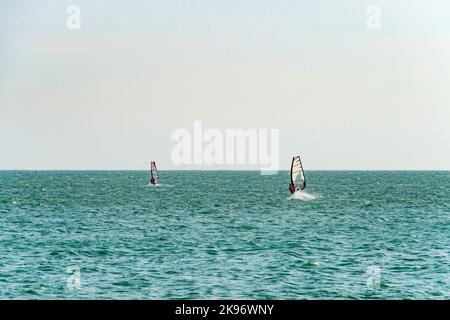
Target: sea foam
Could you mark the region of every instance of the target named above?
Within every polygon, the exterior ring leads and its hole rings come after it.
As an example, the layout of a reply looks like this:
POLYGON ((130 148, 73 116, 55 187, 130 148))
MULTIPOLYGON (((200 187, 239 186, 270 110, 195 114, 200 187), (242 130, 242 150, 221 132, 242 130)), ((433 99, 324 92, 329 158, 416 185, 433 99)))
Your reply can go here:
POLYGON ((318 196, 316 195, 311 194, 306 192, 307 191, 297 191, 293 194, 292 194, 290 198, 296 200, 308 201, 313 200, 318 198, 318 196))

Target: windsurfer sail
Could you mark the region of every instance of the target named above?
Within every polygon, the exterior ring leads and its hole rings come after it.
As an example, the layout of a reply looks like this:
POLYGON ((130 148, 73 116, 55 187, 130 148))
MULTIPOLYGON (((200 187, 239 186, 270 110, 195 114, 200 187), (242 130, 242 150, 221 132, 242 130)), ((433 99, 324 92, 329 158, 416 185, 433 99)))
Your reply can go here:
POLYGON ((151 161, 151 166, 150 183, 153 185, 157 185, 159 182, 159 177, 155 161, 151 161))
POLYGON ((306 181, 302 164, 300 158, 300 156, 296 156, 292 159, 290 175, 291 177, 291 182, 289 186, 289 189, 291 193, 293 193, 299 190, 301 190, 305 189, 306 185, 306 181))

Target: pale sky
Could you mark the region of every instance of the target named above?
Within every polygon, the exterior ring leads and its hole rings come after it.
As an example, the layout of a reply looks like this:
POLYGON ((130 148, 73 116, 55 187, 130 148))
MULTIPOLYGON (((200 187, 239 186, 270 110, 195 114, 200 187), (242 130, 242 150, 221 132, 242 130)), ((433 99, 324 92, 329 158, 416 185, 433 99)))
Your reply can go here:
POLYGON ((121 1, 102 0, 76 1, 0 1, 0 169, 147 169, 150 160, 156 160, 160 169, 239 169, 234 166, 175 166, 171 160, 171 133, 178 128, 192 129, 193 121, 200 120, 206 128, 280 129, 280 169, 288 169, 292 155, 301 154, 305 169, 450 169, 450 1, 420 1, 302 0, 121 1), (73 3, 81 8, 81 30, 69 30, 66 26, 66 8, 73 3), (371 30, 366 27, 367 6, 377 4, 381 10, 381 30, 371 30))

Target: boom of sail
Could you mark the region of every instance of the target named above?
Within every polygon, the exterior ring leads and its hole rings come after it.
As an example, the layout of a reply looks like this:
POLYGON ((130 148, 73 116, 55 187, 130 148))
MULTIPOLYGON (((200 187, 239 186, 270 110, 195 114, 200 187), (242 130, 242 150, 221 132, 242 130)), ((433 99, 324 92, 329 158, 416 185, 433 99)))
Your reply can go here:
POLYGON ((152 161, 151 164, 151 170, 150 183, 153 185, 155 185, 159 183, 159 177, 155 161, 152 161))
POLYGON ((292 158, 291 171, 291 183, 294 187, 296 191, 305 189, 306 185, 306 181, 304 172, 300 157, 301 156, 296 156, 292 158))

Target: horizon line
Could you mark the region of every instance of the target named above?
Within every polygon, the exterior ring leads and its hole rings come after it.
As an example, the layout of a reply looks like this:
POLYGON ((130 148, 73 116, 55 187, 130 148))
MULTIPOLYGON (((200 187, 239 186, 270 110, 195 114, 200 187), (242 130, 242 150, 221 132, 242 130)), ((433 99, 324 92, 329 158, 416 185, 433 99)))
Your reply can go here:
MULTIPOLYGON (((17 171, 104 171, 102 172, 111 171, 150 171, 150 169, 1 169, 0 167, 0 172, 17 171)), ((450 171, 450 169, 308 169, 307 171, 450 171)), ((263 171, 272 172, 279 172, 290 171, 290 169, 274 170, 247 169, 246 169, 157 169, 161 172, 166 171, 222 171, 238 171, 265 172, 263 171)))

